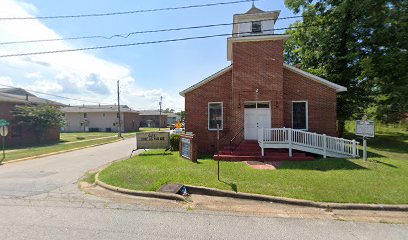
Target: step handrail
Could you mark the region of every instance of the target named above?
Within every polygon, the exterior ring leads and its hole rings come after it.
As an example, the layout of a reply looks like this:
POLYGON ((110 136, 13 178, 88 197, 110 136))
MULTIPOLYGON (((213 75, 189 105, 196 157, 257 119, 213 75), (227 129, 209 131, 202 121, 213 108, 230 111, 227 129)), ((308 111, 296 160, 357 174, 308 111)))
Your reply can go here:
POLYGON ((238 137, 238 135, 242 133, 243 130, 244 132, 244 128, 242 128, 230 141, 230 146, 234 140, 238 137))
POLYGON ((334 137, 311 132, 289 128, 267 128, 265 129, 259 129, 258 136, 258 141, 262 149, 267 148, 266 144, 274 145, 274 144, 288 148, 291 156, 292 148, 298 146, 303 149, 308 149, 312 152, 316 153, 317 152, 326 158, 329 155, 333 155, 337 154, 354 157, 359 157, 358 148, 359 143, 357 141, 334 137))

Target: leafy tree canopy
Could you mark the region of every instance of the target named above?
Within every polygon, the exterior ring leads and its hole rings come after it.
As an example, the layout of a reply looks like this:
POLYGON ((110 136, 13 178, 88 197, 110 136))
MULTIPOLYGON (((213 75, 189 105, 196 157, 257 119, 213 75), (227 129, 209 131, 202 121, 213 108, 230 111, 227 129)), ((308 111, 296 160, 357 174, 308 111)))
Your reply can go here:
POLYGON ((372 113, 377 119, 390 122, 399 120, 408 110, 408 21, 407 11, 408 1, 394 0, 285 0, 286 6, 296 13, 302 12, 303 21, 299 21, 294 24, 294 29, 287 32, 293 36, 288 41, 285 48, 285 59, 289 64, 297 65, 302 69, 327 79, 348 88, 348 92, 338 94, 338 107, 339 133, 342 134, 344 127, 344 121, 353 117, 358 117, 363 114, 372 113))
POLYGON ((55 127, 61 127, 65 125, 65 119, 63 114, 58 107, 44 104, 42 105, 37 105, 29 106, 30 105, 23 106, 16 106, 13 114, 15 118, 15 122, 20 125, 24 125, 28 126, 36 133, 39 138, 49 129, 55 127))

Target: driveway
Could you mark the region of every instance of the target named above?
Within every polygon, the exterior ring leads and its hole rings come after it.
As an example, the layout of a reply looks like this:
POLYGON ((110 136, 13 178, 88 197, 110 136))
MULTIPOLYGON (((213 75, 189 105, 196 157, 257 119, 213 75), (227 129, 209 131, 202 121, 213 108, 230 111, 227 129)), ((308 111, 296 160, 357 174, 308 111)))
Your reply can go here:
POLYGON ((350 222, 316 219, 284 218, 252 215, 248 213, 242 214, 235 214, 227 212, 193 210, 180 207, 180 203, 162 200, 140 199, 134 202, 115 201, 111 199, 99 197, 84 193, 78 190, 77 181, 88 170, 98 168, 114 160, 128 157, 134 146, 134 139, 128 139, 120 142, 19 163, 7 164, 0 167, 0 239, 136 239, 408 239, 408 225, 350 222))

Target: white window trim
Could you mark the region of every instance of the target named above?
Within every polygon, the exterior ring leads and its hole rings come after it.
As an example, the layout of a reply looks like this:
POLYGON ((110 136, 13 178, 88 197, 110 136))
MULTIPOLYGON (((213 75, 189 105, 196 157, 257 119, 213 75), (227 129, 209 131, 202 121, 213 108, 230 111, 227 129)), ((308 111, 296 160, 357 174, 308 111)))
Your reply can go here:
POLYGON ((294 130, 293 125, 293 103, 304 103, 302 102, 306 103, 306 129, 295 129, 297 130, 308 131, 309 127, 308 118, 308 101, 306 100, 302 100, 300 101, 292 101, 291 109, 292 121, 292 127, 294 130))
POLYGON ((210 126, 210 104, 221 104, 221 114, 222 120, 221 125, 219 131, 223 130, 224 117, 223 106, 223 102, 208 102, 207 111, 208 117, 207 115, 208 126, 207 124, 208 128, 208 131, 217 131, 216 127, 215 129, 211 129, 210 126))
POLYGON ((269 104, 269 109, 272 109, 272 102, 270 101, 245 101, 244 104, 244 110, 245 108, 245 104, 247 103, 252 104, 256 104, 256 108, 254 109, 259 109, 258 106, 258 104, 267 103, 269 104))

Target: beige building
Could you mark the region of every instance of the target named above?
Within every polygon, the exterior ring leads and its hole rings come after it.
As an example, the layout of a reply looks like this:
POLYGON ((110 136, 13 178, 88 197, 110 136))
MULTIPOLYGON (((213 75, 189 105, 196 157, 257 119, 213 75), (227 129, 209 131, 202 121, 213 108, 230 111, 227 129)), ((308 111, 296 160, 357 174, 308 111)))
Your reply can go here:
MULTIPOLYGON (((69 106, 62 108, 66 121, 66 126, 62 128, 62 132, 117 132, 119 127, 119 120, 118 107, 115 105, 85 105, 81 106, 69 106)), ((122 105, 121 108, 121 116, 120 114, 122 132, 127 132, 138 131, 140 126, 140 117, 138 112, 133 110, 126 105, 122 105)))

